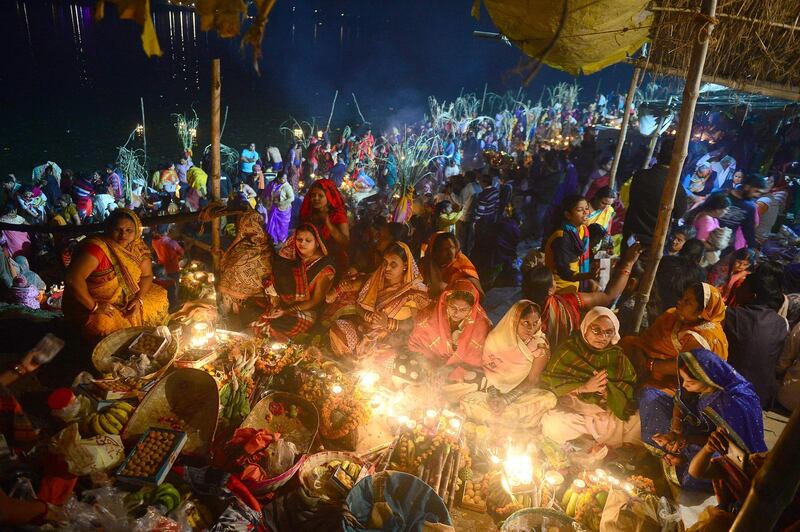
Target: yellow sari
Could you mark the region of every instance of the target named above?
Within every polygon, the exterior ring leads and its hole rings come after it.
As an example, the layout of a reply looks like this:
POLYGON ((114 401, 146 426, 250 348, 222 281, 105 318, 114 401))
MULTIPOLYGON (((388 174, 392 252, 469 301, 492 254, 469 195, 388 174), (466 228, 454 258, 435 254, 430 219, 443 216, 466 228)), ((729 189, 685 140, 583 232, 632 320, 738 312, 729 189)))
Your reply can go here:
MULTIPOLYGON (((639 337, 625 337, 621 343, 628 357, 635 356, 634 352, 640 350, 649 358, 661 360, 677 360, 680 353, 702 348, 713 352, 726 361, 728 357, 728 342, 722 326, 725 316, 726 306, 718 289, 703 282, 704 308, 700 315, 701 321, 693 324, 684 324, 675 308, 671 308, 658 317, 652 325, 639 337)), ((677 386, 677 378, 673 375, 662 375, 655 371, 644 384, 645 385, 665 390, 674 390, 677 386)))
POLYGON ((99 305, 110 304, 114 308, 110 316, 102 312, 92 313, 76 300, 69 290, 65 291, 63 307, 65 317, 82 327, 85 335, 93 338, 105 336, 121 329, 138 326, 157 326, 162 324, 167 317, 169 304, 166 290, 154 283, 150 289, 142 298, 143 303, 140 311, 128 314, 123 311, 137 295, 142 274, 141 262, 150 258, 150 250, 140 236, 142 227, 141 222, 135 213, 127 209, 117 209, 122 211, 134 222, 137 238, 127 246, 122 246, 105 236, 93 236, 86 239, 84 245, 94 245, 101 249, 110 262, 110 267, 96 270, 90 274, 86 281, 89 292, 99 305))

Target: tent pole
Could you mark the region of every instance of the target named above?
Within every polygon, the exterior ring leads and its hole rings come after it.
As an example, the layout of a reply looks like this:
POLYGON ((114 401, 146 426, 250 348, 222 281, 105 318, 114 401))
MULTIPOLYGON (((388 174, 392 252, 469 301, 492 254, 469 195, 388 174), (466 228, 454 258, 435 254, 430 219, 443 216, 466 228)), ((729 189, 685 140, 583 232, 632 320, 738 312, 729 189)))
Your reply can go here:
POLYGON ((680 179, 681 171, 687 154, 696 103, 698 98, 702 75, 708 50, 710 35, 715 27, 713 22, 716 10, 717 0, 703 0, 699 16, 694 19, 698 37, 694 43, 685 84, 679 118, 679 126, 666 179, 661 197, 660 210, 648 256, 648 262, 640 282, 634 314, 634 331, 639 331, 659 263, 663 253, 664 244, 669 230, 677 189, 680 179))
POLYGON ((756 475, 746 499, 731 529, 732 532, 741 532, 755 530, 772 530, 786 507, 791 503, 800 485, 800 461, 797 460, 796 453, 800 446, 800 408, 795 410, 764 464, 756 475))
MULTIPOLYGON (((221 161, 220 157, 221 131, 220 115, 221 107, 221 90, 220 59, 212 59, 211 107, 211 195, 212 201, 219 201, 221 192, 220 182, 221 176, 221 161)), ((220 218, 214 218, 211 222, 211 250, 213 270, 217 275, 219 266, 220 246, 220 218)))
POLYGON ((614 156, 611 168, 609 172, 610 177, 609 182, 611 187, 615 189, 615 181, 623 149, 626 139, 632 104, 642 67, 636 66, 634 70, 626 98, 624 108, 622 121, 614 156))

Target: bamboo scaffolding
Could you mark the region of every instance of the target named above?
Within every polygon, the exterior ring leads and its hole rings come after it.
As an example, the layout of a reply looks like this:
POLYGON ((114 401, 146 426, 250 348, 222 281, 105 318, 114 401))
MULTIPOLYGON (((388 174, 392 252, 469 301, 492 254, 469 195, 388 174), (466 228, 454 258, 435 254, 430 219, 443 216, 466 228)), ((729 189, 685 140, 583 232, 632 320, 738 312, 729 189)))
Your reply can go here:
POLYGON ((670 224, 677 190, 684 161, 687 155, 693 119, 711 34, 715 28, 714 19, 717 4, 717 0, 703 0, 700 17, 695 18, 695 27, 697 38, 694 43, 681 105, 678 131, 666 180, 661 198, 660 211, 649 252, 647 266, 641 280, 634 313, 634 330, 638 332, 641 324, 663 250, 670 224))

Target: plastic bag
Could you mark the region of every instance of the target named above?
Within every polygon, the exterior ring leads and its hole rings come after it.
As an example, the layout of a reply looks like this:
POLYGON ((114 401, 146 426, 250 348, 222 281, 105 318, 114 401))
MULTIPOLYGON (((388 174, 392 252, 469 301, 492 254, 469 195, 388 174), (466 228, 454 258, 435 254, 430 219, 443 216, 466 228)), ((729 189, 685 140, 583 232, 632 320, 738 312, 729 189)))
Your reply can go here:
POLYGON ((177 522, 161 514, 158 510, 153 507, 149 507, 145 515, 133 522, 131 527, 126 529, 135 532, 182 532, 182 530, 177 522))
POLYGON ((268 462, 267 467, 269 475, 273 477, 280 475, 289 469, 294 465, 296 457, 299 453, 296 447, 291 441, 280 439, 271 444, 268 450, 268 462))
POLYGON ((85 439, 81 439, 77 423, 72 423, 55 435, 49 445, 50 451, 63 457, 67 463, 69 472, 74 475, 80 476, 93 474, 106 471, 118 465, 124 458, 124 448, 119 435, 100 435, 85 439))

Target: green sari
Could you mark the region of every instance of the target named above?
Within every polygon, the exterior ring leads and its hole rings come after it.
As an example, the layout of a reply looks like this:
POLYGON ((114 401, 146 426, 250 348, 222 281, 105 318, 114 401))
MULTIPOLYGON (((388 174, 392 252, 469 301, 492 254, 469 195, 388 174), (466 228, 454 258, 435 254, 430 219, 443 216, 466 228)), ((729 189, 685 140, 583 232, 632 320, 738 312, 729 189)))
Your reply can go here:
POLYGON ((624 421, 628 419, 634 410, 634 388, 636 384, 636 373, 634 367, 619 346, 613 345, 601 350, 594 349, 585 342, 580 331, 576 331, 558 347, 549 361, 541 378, 541 384, 560 397, 568 395, 586 382, 597 372, 606 370, 608 375, 607 394, 605 398, 595 393, 579 395, 581 401, 601 406, 612 412, 616 417, 624 421))

